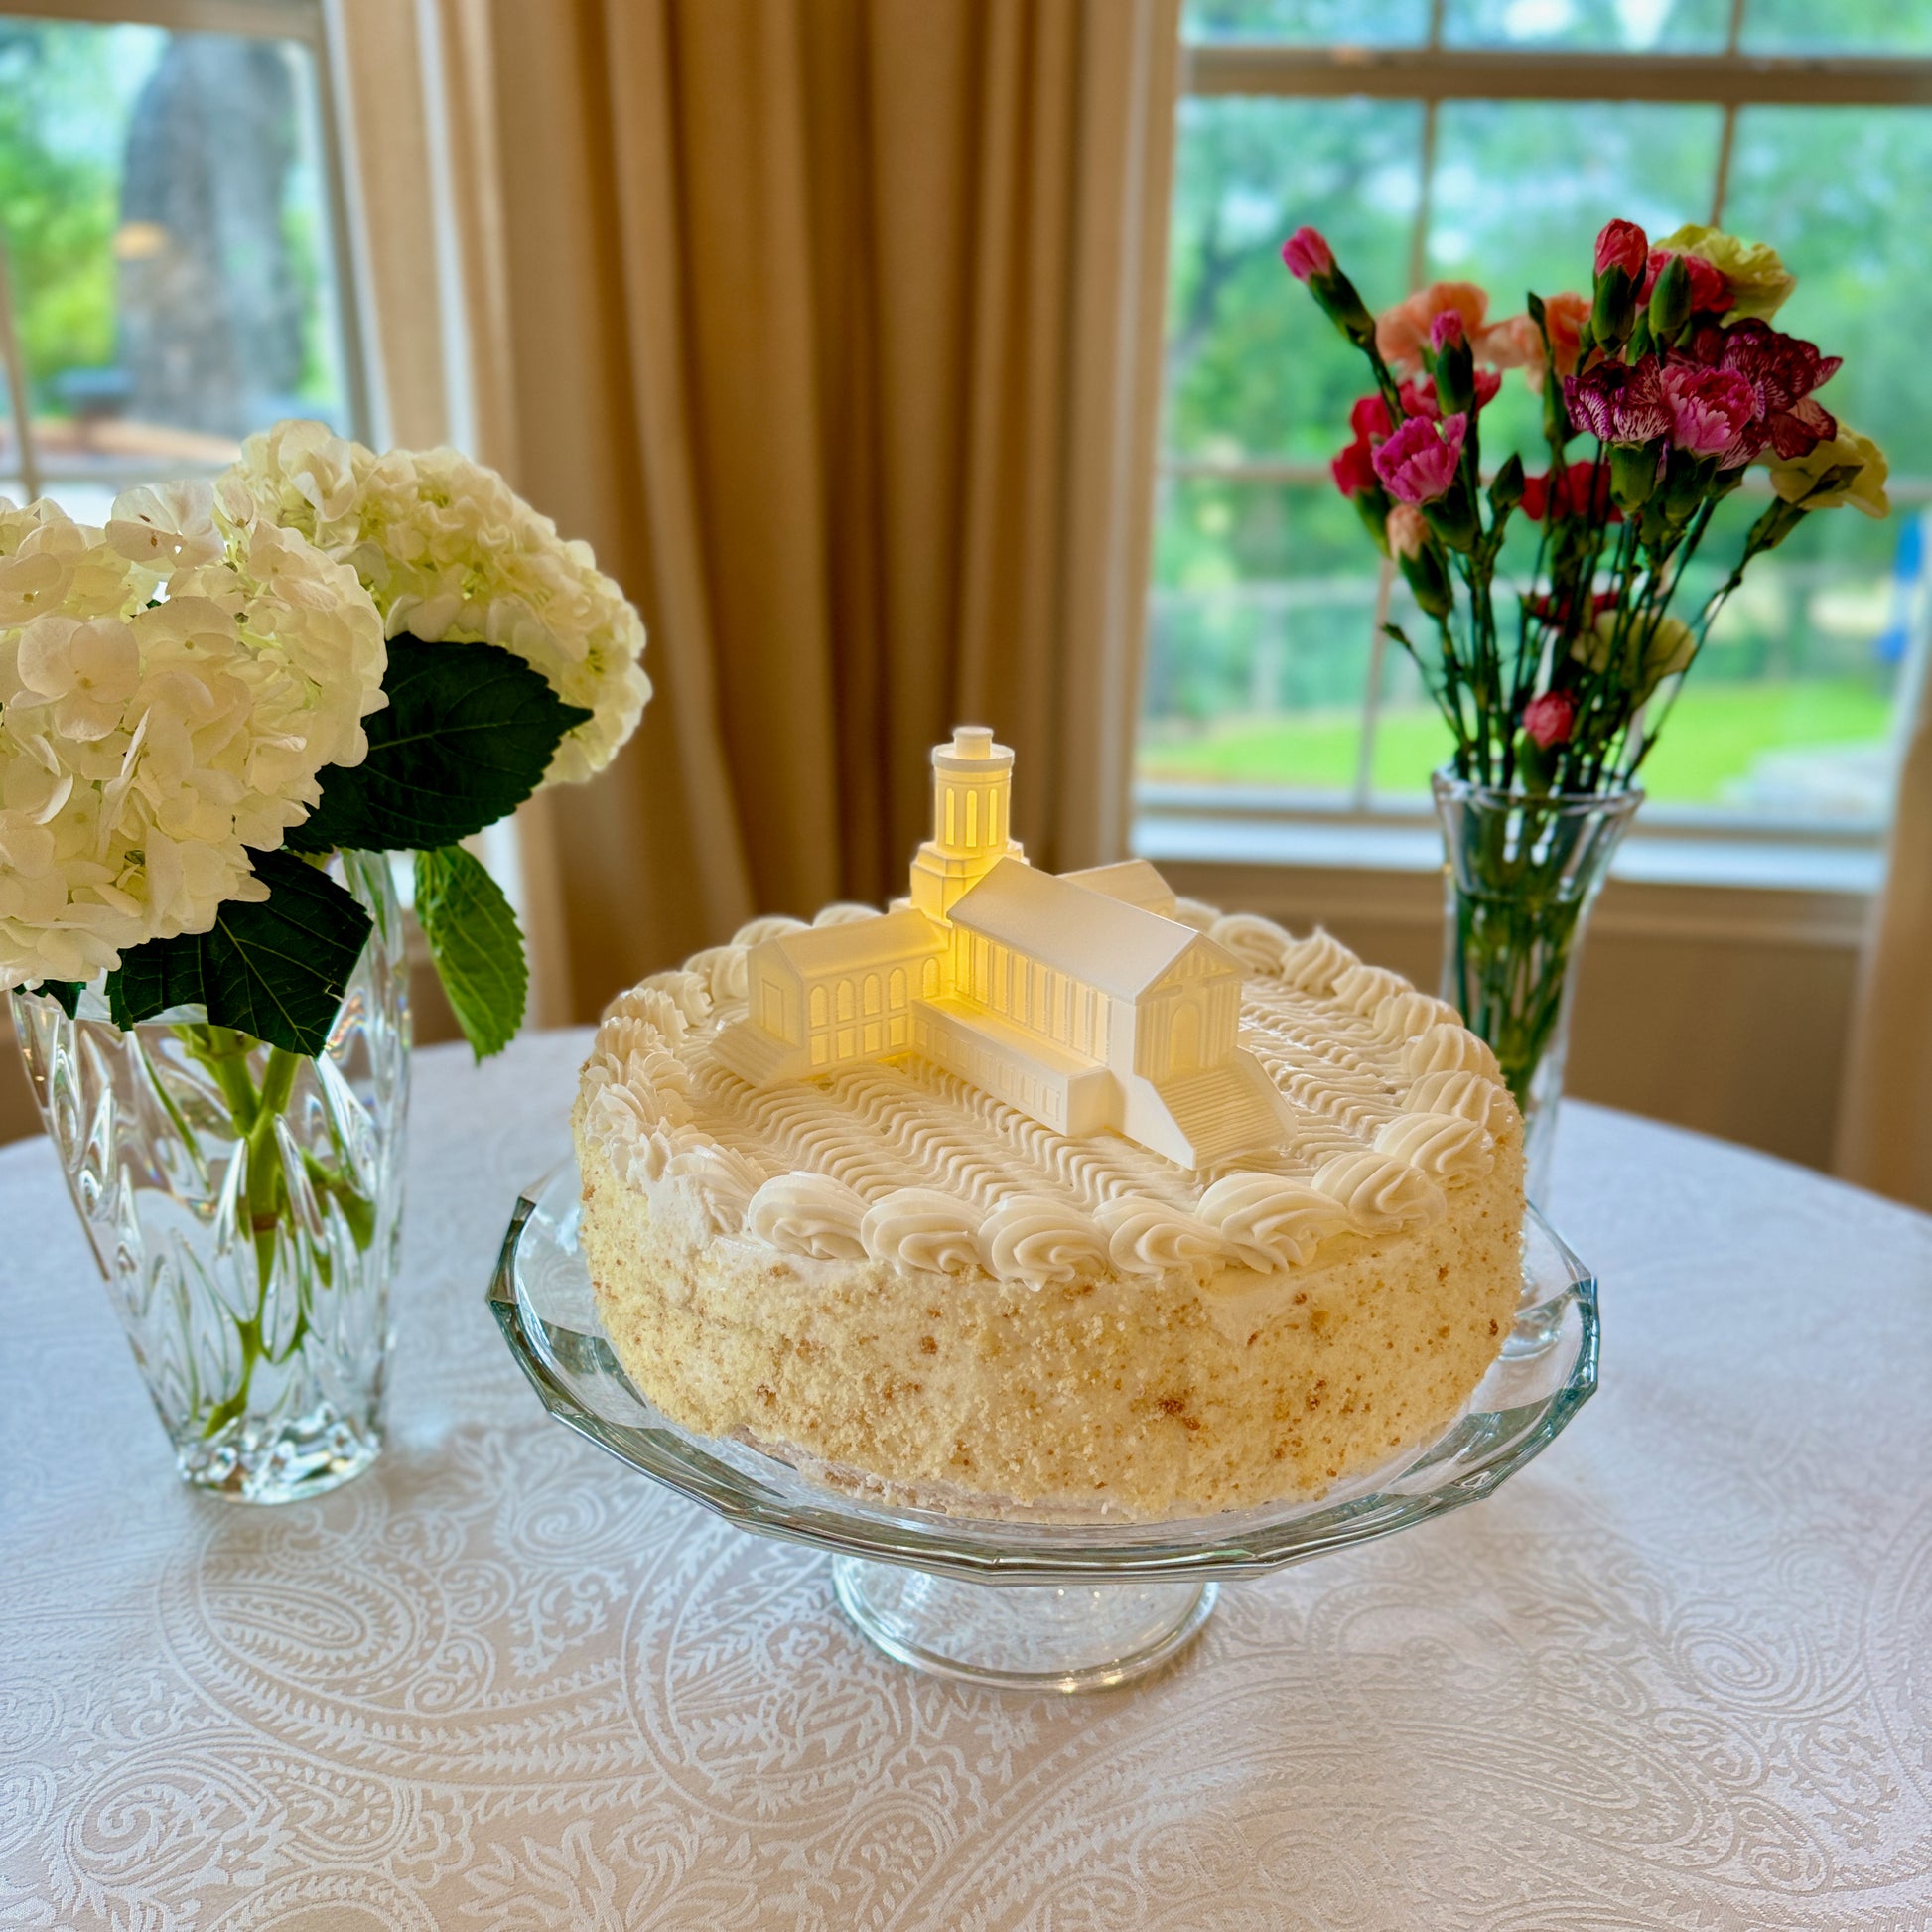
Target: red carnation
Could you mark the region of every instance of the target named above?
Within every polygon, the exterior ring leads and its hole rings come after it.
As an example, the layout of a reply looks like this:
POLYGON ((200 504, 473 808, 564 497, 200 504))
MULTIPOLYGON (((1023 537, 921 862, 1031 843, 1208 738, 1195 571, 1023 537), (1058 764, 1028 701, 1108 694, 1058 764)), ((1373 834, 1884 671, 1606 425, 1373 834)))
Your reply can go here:
POLYGON ((1373 462, 1374 447, 1365 436, 1342 448, 1331 461, 1331 473, 1338 490, 1346 497, 1352 497, 1364 490, 1379 485, 1373 462))
POLYGON ((1285 264, 1298 281, 1306 283, 1316 277, 1326 277, 1334 271, 1335 261, 1331 248, 1322 235, 1313 227, 1306 225, 1297 229, 1283 246, 1282 254, 1285 264))
POLYGON ((1406 419, 1418 418, 1439 423, 1443 414, 1438 396, 1433 382, 1420 378, 1413 378, 1400 385, 1400 398, 1406 419))
POLYGON ((1594 272, 1599 277, 1612 267, 1620 268, 1634 283, 1643 276, 1648 254, 1648 240, 1643 229, 1635 223, 1613 218, 1600 230, 1595 243, 1594 272))
POLYGON ((1386 403, 1380 393, 1360 397, 1351 407, 1349 421, 1357 440, 1380 439, 1392 434, 1393 426, 1386 403))
POLYGON ((1547 692, 1532 699, 1525 707, 1522 720, 1525 731, 1540 748, 1548 750, 1568 742, 1574 730, 1578 708, 1576 698, 1568 692, 1547 692))
MULTIPOLYGON (((1686 253, 1682 257, 1690 278, 1690 311, 1692 315, 1722 316, 1730 305, 1732 291, 1727 278, 1713 264, 1701 257, 1686 253)), ((1639 299, 1648 302, 1658 276, 1674 257, 1674 252, 1657 249, 1649 254, 1639 299)))

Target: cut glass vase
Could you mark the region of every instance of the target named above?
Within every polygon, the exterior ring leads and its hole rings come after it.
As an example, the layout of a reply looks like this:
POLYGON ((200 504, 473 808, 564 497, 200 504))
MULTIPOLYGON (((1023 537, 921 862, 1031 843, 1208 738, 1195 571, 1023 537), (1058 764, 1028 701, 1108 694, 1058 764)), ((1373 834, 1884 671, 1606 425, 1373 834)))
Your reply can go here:
POLYGON ((72 1020, 49 997, 14 993, 14 1026, 48 1133, 184 1481, 216 1494, 252 1502, 284 1502, 323 1492, 357 1474, 380 1452, 389 1297, 398 1252, 410 1043, 404 925, 385 857, 350 853, 336 862, 337 873, 374 919, 323 1054, 306 1059, 207 1022, 202 1008, 182 1008, 124 1031, 111 1023, 97 987, 87 989, 72 1020))
POLYGON ((1644 794, 1632 786, 1598 794, 1529 793, 1484 786, 1439 771, 1432 782, 1445 839, 1445 927, 1441 995, 1460 1011, 1468 1027, 1490 1046, 1525 1118, 1526 1193, 1533 1203, 1545 1202, 1567 1056, 1571 1016, 1587 920, 1614 854, 1644 794))

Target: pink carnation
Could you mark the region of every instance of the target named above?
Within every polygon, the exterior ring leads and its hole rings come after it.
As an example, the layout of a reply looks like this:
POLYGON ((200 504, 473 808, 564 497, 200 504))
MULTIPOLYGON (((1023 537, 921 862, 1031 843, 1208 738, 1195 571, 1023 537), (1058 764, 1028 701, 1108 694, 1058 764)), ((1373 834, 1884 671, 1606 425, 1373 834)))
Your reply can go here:
POLYGON ((1603 226, 1596 239, 1594 257, 1594 272, 1599 277, 1610 267, 1620 268, 1632 281, 1640 280, 1644 275, 1648 253, 1648 241, 1644 230, 1635 223, 1613 218, 1603 226))
POLYGON ((1466 415, 1457 413, 1449 417, 1439 428, 1420 416, 1406 419, 1374 453, 1374 469, 1392 495, 1404 502, 1420 505, 1438 500, 1448 492, 1455 479, 1467 427, 1466 415))
POLYGON ((1523 728, 1540 748, 1548 750, 1568 742, 1574 730, 1578 708, 1576 698, 1568 692, 1547 692, 1530 700, 1523 712, 1523 728))
POLYGON ((1285 264, 1298 281, 1306 283, 1315 276, 1325 276, 1334 272, 1335 260, 1331 248, 1317 229, 1306 225, 1297 229, 1283 246, 1282 255, 1285 264))
POLYGON ((1752 384, 1734 370, 1676 365, 1664 369, 1660 385, 1671 416, 1670 440, 1673 446, 1699 457, 1718 455, 1730 448, 1757 416, 1757 396, 1752 384))
POLYGON ((1433 318, 1430 329, 1430 343, 1433 350, 1440 355, 1447 346, 1462 343, 1466 338, 1462 317, 1454 308, 1442 310, 1433 318))

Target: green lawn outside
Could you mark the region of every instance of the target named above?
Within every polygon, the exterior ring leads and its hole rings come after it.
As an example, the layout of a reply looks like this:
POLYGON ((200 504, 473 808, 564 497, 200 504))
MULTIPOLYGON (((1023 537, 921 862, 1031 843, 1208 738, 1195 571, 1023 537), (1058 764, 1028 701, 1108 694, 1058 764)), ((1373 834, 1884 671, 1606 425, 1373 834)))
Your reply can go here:
MULTIPOLYGON (((1765 753, 1799 749, 1880 744, 1889 730, 1890 701, 1862 682, 1850 679, 1693 686, 1682 695, 1643 769, 1642 780, 1651 797, 1677 803, 1722 803, 1725 787, 1745 777, 1765 753)), ((1183 738, 1159 725, 1150 729, 1139 748, 1138 775, 1150 780, 1346 791, 1353 785, 1360 748, 1360 726, 1355 713, 1336 711, 1222 721, 1183 738)), ((1377 724, 1372 782, 1379 793, 1425 792, 1429 772, 1448 759, 1449 736, 1434 711, 1409 708, 1383 712, 1377 724)))

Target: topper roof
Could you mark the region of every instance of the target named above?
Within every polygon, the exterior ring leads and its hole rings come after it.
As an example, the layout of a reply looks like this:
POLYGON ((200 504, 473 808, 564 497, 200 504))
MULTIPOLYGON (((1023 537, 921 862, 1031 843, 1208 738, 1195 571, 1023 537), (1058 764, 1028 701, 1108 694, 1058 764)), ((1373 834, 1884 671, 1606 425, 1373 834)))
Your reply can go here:
POLYGON ((1185 954, 1198 946, 1217 956, 1215 963, 1238 973, 1238 962, 1211 939, 1176 921, 1013 859, 1001 861, 951 908, 952 922, 1066 973, 1071 978, 1120 998, 1133 999, 1153 985, 1185 954))
POLYGON ((858 970, 937 953, 944 948, 943 934, 924 914, 908 908, 872 917, 785 931, 761 942, 771 947, 795 969, 808 977, 827 969, 858 970))

